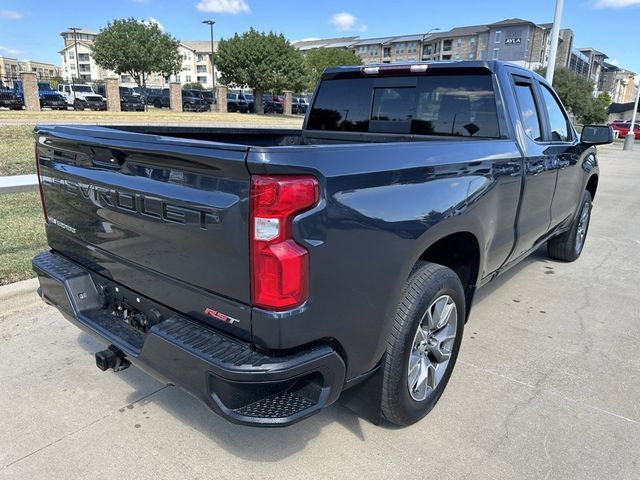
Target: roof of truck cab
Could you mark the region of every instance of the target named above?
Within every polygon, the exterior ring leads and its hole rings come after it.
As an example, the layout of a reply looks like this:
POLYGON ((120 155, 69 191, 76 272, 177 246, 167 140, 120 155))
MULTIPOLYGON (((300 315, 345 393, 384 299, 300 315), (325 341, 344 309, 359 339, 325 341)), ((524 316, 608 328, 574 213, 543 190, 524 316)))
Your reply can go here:
MULTIPOLYGON (((330 77, 340 76, 342 74, 353 74, 362 72, 365 76, 364 69, 367 68, 398 69, 419 65, 428 65, 427 71, 430 69, 463 69, 468 70, 473 69, 480 70, 484 69, 494 73, 503 66, 521 70, 525 72, 533 74, 538 80, 543 78, 534 72, 519 65, 509 62, 494 60, 489 61, 479 60, 463 61, 437 61, 415 62, 400 62, 351 66, 345 66, 331 67, 324 70, 322 77, 324 79, 330 77)), ((422 72, 416 72, 417 75, 422 72)))

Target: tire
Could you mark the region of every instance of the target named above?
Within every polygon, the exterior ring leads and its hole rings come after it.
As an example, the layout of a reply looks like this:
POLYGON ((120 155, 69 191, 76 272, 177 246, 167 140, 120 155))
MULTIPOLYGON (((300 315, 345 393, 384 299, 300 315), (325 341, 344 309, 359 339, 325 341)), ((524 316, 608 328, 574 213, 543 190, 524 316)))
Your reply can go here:
POLYGON ((158 109, 162 109, 163 107, 162 102, 159 100, 155 100, 153 103, 154 108, 158 109))
POLYGON ((74 103, 74 110, 82 111, 84 110, 84 106, 82 101, 76 100, 74 103))
POLYGON ((383 370, 382 398, 381 407, 384 417, 391 423, 402 426, 410 425, 424 417, 436 404, 443 392, 453 371, 460 347, 464 328, 466 303, 462 284, 457 274, 445 266, 420 261, 415 267, 405 285, 402 299, 397 309, 392 330, 387 342, 387 347, 383 370), (440 326, 428 325, 430 319, 434 322, 447 321, 440 326), (439 343, 435 348, 431 342, 439 343), (422 377, 425 381, 419 382, 422 377))
POLYGON ((591 212, 593 204, 591 195, 589 191, 584 191, 578 208, 576 217, 574 218, 568 231, 553 238, 547 242, 547 249, 550 257, 556 259, 568 262, 574 261, 581 255, 587 236, 590 220, 591 212))

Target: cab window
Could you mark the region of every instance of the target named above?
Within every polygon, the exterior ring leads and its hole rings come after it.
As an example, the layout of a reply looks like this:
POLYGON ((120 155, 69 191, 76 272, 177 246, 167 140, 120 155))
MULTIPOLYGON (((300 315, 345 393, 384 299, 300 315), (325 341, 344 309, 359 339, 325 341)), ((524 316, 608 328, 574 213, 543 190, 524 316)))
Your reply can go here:
POLYGON ((565 114, 556 97, 546 85, 542 84, 540 86, 550 126, 550 140, 556 142, 568 142, 572 140, 571 131, 569 125, 569 121, 565 114))

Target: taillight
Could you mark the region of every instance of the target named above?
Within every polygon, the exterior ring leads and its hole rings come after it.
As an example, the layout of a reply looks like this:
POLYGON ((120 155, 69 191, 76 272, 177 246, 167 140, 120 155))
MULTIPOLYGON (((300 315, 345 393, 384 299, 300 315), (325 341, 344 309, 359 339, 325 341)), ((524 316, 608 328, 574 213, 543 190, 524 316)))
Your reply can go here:
POLYGON ((41 176, 39 159, 38 150, 38 146, 36 142, 35 149, 35 159, 38 185, 41 202, 44 218, 46 223, 48 223, 48 216, 46 207, 45 202, 41 176))
POLYGON ((307 299, 309 270, 308 251, 293 240, 292 223, 296 215, 314 206, 319 201, 319 185, 316 177, 304 175, 288 176, 251 176, 251 231, 252 303, 257 306, 272 310, 284 310, 301 304, 307 299))

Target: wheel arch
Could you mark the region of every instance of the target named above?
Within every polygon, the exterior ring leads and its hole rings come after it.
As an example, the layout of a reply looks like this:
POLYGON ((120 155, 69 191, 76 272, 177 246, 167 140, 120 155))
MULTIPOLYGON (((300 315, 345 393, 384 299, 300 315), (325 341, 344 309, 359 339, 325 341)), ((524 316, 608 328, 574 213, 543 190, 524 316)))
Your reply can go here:
POLYGON ((592 200, 595 198, 596 193, 598 185, 599 178, 597 173, 593 173, 588 179, 585 189, 591 194, 592 200))

